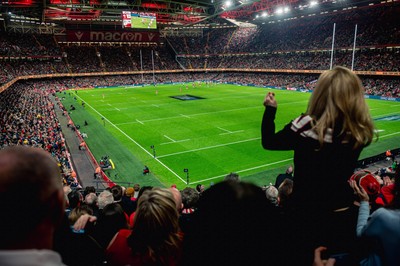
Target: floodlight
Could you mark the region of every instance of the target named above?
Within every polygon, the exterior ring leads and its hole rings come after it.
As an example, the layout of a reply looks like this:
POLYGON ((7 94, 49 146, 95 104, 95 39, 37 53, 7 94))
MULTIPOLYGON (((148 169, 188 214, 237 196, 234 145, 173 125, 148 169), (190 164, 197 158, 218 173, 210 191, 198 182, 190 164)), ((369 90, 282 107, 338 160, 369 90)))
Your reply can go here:
POLYGON ((290 10, 289 7, 284 7, 284 13, 290 12, 288 11, 290 10))
POLYGON ((276 14, 282 14, 283 12, 283 8, 279 7, 281 8, 276 9, 276 14))
POLYGON ((256 17, 257 18, 260 16, 257 14, 256 17))
POLYGON ((263 12, 262 15, 262 17, 266 17, 267 16, 267 12, 263 12))
POLYGON ((228 1, 225 2, 225 6, 228 7, 230 7, 232 4, 232 2, 228 0, 228 1))
POLYGON ((313 1, 310 2, 309 6, 312 7, 318 5, 318 2, 313 0, 313 1))

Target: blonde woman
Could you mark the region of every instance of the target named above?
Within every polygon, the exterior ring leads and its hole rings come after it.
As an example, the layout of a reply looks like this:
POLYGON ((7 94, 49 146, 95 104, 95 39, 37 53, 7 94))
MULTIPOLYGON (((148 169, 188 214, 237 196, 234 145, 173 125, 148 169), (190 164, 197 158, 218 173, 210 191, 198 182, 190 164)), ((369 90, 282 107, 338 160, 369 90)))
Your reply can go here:
POLYGON ((107 257, 110 265, 178 265, 181 255, 181 247, 182 237, 179 231, 178 217, 178 213, 173 195, 169 189, 154 188, 143 193, 139 199, 138 206, 136 211, 134 224, 132 230, 123 230, 119 231, 110 244, 107 250, 107 257))
POLYGON ((297 240, 306 242, 311 250, 315 249, 317 243, 327 246, 330 251, 338 246, 351 245, 357 212, 353 206, 354 195, 352 190, 348 185, 348 179, 353 173, 359 156, 363 148, 371 143, 374 133, 374 128, 367 104, 364 98, 364 90, 358 76, 348 69, 343 67, 336 67, 333 69, 322 73, 317 82, 316 87, 310 99, 306 113, 298 117, 288 124, 280 132, 275 132, 275 117, 277 110, 277 103, 274 93, 269 92, 264 99, 265 110, 262 123, 262 144, 265 149, 272 150, 294 150, 294 187, 289 206, 291 206, 290 214, 296 223, 293 234, 297 240), (298 230, 304 231, 299 235, 298 230), (348 244, 342 243, 348 240, 348 244))

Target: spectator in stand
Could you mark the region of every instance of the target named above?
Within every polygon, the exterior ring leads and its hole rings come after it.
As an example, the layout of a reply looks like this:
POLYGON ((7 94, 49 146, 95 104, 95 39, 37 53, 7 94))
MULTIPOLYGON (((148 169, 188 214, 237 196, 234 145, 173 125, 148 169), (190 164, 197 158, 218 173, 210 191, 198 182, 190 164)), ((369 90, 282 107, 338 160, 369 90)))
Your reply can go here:
POLYGON ((7 216, 2 219, 0 247, 0 264, 5 266, 20 265, 64 265, 61 261, 60 255, 53 251, 53 234, 60 223, 64 214, 65 204, 59 169, 54 159, 46 152, 37 148, 23 147, 12 147, 0 151, 0 199, 1 208, 7 216))
MULTIPOLYGON (((151 186, 144 186, 140 188, 137 198, 135 202, 137 208, 138 201, 141 196, 145 191, 151 190, 154 188, 151 186)), ((132 229, 133 227, 135 214, 135 210, 129 217, 129 224, 132 229)))
POLYGON ((132 198, 132 200, 136 201, 138 199, 140 188, 140 184, 134 184, 133 189, 134 187, 134 194, 132 198))
POLYGON ((227 174, 224 179, 224 181, 240 182, 240 178, 238 174, 236 173, 230 172, 232 173, 227 174))
POLYGON ((287 207, 287 202, 288 202, 293 191, 293 180, 289 178, 285 178, 278 188, 279 206, 282 207, 287 207))
POLYGON ((113 193, 114 201, 114 202, 119 204, 127 215, 129 216, 135 210, 136 206, 135 202, 131 201, 130 198, 125 195, 125 189, 119 185, 116 185, 111 188, 111 192, 113 193))
POLYGON ((83 195, 86 199, 86 196, 90 193, 96 193, 96 190, 94 186, 87 186, 84 188, 83 195))
POLYGON ((113 194, 110 192, 106 190, 100 193, 98 197, 98 203, 99 211, 102 212, 102 211, 105 207, 106 206, 114 202, 113 194))
POLYGON ((198 201, 200 196, 199 195, 195 189, 187 187, 181 191, 183 207, 180 214, 179 221, 180 227, 183 233, 187 230, 187 228, 191 223, 192 215, 195 211, 196 205, 198 201))
POLYGON ((287 178, 293 180, 293 167, 291 166, 289 166, 286 171, 285 174, 279 174, 276 179, 274 187, 275 186, 276 188, 280 188, 279 187, 283 181, 287 178))
POLYGON ((248 183, 223 181, 206 190, 200 198, 197 209, 193 214, 192 223, 185 234, 183 252, 183 265, 195 266, 202 265, 282 265, 281 257, 288 251, 280 244, 281 238, 279 230, 276 230, 280 218, 276 207, 270 204, 261 188, 248 183))
POLYGON ((349 183, 361 200, 360 205, 357 226, 357 236, 361 237, 373 246, 372 250, 362 262, 361 260, 361 265, 400 265, 400 255, 398 251, 400 247, 400 233, 399 229, 400 219, 400 172, 398 168, 396 174, 394 192, 394 198, 390 205, 384 208, 379 208, 370 215, 369 196, 367 192, 353 180, 349 183))
POLYGON ((273 185, 263 187, 264 191, 265 189, 266 197, 273 206, 279 206, 280 201, 278 189, 274 186, 273 185))
POLYGON ((120 185, 116 185, 111 188, 112 195, 113 193, 114 202, 118 203, 121 202, 122 197, 124 193, 124 189, 120 185))
POLYGON ((359 156, 363 148, 371 143, 374 133, 374 128, 364 96, 364 92, 360 79, 348 69, 343 67, 336 67, 323 73, 318 80, 316 87, 310 99, 306 113, 285 126, 281 131, 275 132, 275 117, 277 109, 277 103, 273 93, 269 91, 264 100, 265 111, 262 122, 262 144, 265 149, 274 150, 294 150, 295 174, 293 191, 289 205, 291 218, 294 224, 292 235, 293 255, 289 256, 297 263, 307 265, 311 264, 312 258, 308 257, 316 247, 324 245, 333 253, 340 252, 349 252, 353 247, 355 240, 352 234, 356 219, 356 213, 353 204, 353 193, 347 183, 355 168, 359 156))
POLYGON ((120 205, 116 203, 112 203, 104 207, 104 208, 95 225, 92 235, 103 248, 106 249, 114 235, 121 229, 128 229, 127 217, 120 205))
POLYGON ((68 205, 66 209, 66 213, 68 217, 70 213, 74 208, 81 206, 81 205, 83 201, 83 197, 79 190, 72 190, 68 195, 68 205))
POLYGON ((134 194, 134 189, 133 187, 129 187, 127 188, 126 188, 125 192, 125 196, 130 200, 131 200, 134 194))
POLYGON ((83 205, 75 208, 71 211, 68 217, 70 225, 74 225, 79 218, 80 217, 85 214, 92 215, 93 215, 93 212, 91 208, 90 209, 87 205, 83 205))
POLYGON ((123 230, 119 231, 111 242, 107 250, 107 257, 110 264, 115 266, 122 265, 178 265, 181 257, 181 245, 182 237, 179 232, 178 217, 175 200, 170 190, 166 189, 155 188, 147 191, 139 198, 137 211, 135 217, 135 223, 132 230, 123 230))
POLYGON ((98 217, 99 215, 98 198, 96 194, 92 192, 88 194, 87 194, 84 201, 84 204, 89 207, 92 211, 94 216, 98 217))
POLYGON ((201 184, 197 184, 199 185, 196 185, 196 190, 199 194, 201 196, 205 189, 205 186, 201 184))

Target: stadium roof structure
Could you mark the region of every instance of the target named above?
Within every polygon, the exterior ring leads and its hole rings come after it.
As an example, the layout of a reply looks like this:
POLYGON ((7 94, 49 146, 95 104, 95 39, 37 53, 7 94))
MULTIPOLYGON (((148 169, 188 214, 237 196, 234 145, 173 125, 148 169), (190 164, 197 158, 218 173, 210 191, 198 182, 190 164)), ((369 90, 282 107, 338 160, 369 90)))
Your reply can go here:
POLYGON ((317 15, 337 9, 342 10, 385 3, 399 3, 399 0, 281 0, 0 0, 0 20, 6 21, 12 18, 27 21, 32 20, 34 23, 65 27, 72 26, 78 27, 84 23, 92 26, 101 25, 112 25, 116 27, 121 25, 121 11, 149 12, 156 14, 158 23, 163 27, 170 26, 191 26, 197 24, 209 25, 218 24, 226 18, 257 23, 257 19, 267 19, 271 17, 275 19, 293 17, 299 15, 317 15))

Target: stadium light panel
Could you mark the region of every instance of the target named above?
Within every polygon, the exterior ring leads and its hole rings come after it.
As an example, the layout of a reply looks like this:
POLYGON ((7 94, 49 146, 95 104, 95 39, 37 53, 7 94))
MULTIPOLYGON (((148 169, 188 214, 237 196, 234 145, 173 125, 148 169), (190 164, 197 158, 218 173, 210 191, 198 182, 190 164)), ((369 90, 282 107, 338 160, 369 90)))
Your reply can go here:
POLYGON ((290 9, 288 8, 290 7, 286 7, 283 9, 284 13, 288 13, 290 9))
POLYGON ((225 4, 226 7, 230 7, 232 4, 232 2, 230 1, 226 1, 225 4))
POLYGON ((279 7, 281 8, 276 9, 275 13, 279 15, 279 14, 283 14, 283 8, 279 7))
POLYGON ((319 4, 318 3, 317 1, 311 1, 309 5, 311 7, 313 7, 319 4))
POLYGON ((262 15, 262 17, 267 17, 267 12, 263 12, 262 15))

